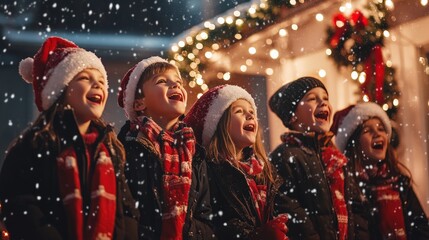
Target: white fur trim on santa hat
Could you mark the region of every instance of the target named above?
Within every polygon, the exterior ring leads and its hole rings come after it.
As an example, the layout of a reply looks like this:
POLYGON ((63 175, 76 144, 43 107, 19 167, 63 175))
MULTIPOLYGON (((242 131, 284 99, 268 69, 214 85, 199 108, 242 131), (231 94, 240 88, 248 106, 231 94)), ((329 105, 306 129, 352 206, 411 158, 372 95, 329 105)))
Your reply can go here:
POLYGON ((70 53, 52 69, 46 74, 48 78, 45 86, 42 91, 42 108, 46 110, 56 101, 61 94, 63 90, 77 74, 85 69, 90 68, 98 69, 105 79, 107 84, 107 74, 104 66, 101 61, 94 53, 78 48, 73 48, 71 53, 70 53))
POLYGON ((202 135, 202 142, 203 146, 207 146, 210 140, 214 134, 221 117, 226 109, 234 102, 239 99, 243 99, 248 101, 253 107, 255 112, 255 116, 257 116, 257 109, 254 100, 250 94, 242 88, 238 86, 232 85, 224 85, 226 86, 218 90, 219 92, 216 98, 212 100, 212 102, 208 109, 204 124, 202 135))
POLYGON ((124 109, 128 119, 132 120, 136 118, 138 116, 137 115, 134 110, 134 104, 136 89, 140 78, 145 69, 152 64, 159 62, 163 62, 168 63, 166 60, 161 58, 157 56, 153 56, 151 57, 143 60, 138 63, 132 72, 129 77, 128 83, 124 92, 124 109))
POLYGON ((383 109, 377 104, 372 102, 367 102, 365 103, 359 103, 354 106, 344 118, 339 127, 335 139, 336 145, 340 151, 344 151, 347 145, 347 143, 350 137, 354 132, 356 128, 367 120, 373 117, 379 118, 383 124, 389 137, 389 141, 392 131, 392 129, 389 117, 387 115, 383 109))

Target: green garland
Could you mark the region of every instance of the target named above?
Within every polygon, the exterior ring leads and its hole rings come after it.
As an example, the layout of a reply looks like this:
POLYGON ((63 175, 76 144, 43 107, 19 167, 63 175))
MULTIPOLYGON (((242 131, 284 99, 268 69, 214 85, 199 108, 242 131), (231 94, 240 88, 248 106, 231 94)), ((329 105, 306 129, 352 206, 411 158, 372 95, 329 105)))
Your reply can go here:
POLYGON ((305 0, 267 0, 262 2, 258 6, 254 8, 254 12, 250 13, 249 11, 241 12, 239 16, 231 15, 232 23, 215 24, 215 28, 207 28, 201 29, 197 32, 193 33, 186 38, 191 38, 191 41, 186 41, 186 45, 182 47, 176 46, 179 50, 169 52, 169 58, 174 59, 184 78, 190 81, 195 81, 198 75, 203 73, 207 66, 208 60, 203 54, 208 51, 214 52, 214 51, 228 48, 233 44, 242 40, 276 22, 281 16, 284 8, 292 8, 303 4, 305 0), (209 36, 204 39, 197 39, 197 35, 203 31, 209 36), (213 44, 217 44, 218 49, 212 50, 213 44), (197 44, 202 44, 202 49, 196 48, 197 44), (242 20, 242 24, 237 24, 238 19, 242 20), (189 57, 190 53, 192 57, 189 57), (191 72, 193 73, 191 77, 191 72))

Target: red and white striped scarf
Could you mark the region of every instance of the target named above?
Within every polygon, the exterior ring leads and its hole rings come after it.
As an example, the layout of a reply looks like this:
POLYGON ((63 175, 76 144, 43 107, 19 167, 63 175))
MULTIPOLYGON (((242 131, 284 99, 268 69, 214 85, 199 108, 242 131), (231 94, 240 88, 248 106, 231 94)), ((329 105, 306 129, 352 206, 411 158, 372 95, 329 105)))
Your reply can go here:
POLYGON ((260 219, 262 222, 264 219, 264 215, 266 203, 266 199, 267 185, 265 184, 257 184, 255 180, 254 181, 254 176, 256 176, 262 172, 264 167, 264 162, 259 160, 252 154, 250 158, 246 161, 239 161, 239 166, 242 171, 246 174, 246 179, 250 189, 254 203, 260 219))
POLYGON ((70 239, 82 240, 85 239, 112 239, 113 235, 115 221, 116 207, 116 180, 115 171, 107 148, 102 142, 99 146, 99 151, 96 159, 92 159, 93 154, 87 149, 94 149, 95 140, 99 137, 97 132, 93 132, 83 136, 86 147, 88 173, 91 165, 96 163, 93 175, 88 175, 88 182, 85 184, 91 184, 88 189, 82 189, 82 184, 79 178, 79 170, 77 162, 77 156, 74 148, 70 147, 62 151, 57 159, 58 178, 59 182, 60 192, 68 220, 68 232, 70 239), (82 191, 89 191, 91 201, 86 216, 84 213, 82 195, 82 191))
POLYGON ((344 174, 343 168, 347 163, 347 158, 336 148, 332 146, 322 147, 322 160, 324 164, 325 168, 325 174, 329 180, 331 195, 334 207, 337 217, 338 221, 339 239, 347 239, 348 227, 348 214, 347 207, 345 199, 344 174))
POLYGON ((192 177, 192 159, 195 153, 195 137, 192 129, 188 127, 182 122, 178 122, 173 128, 173 132, 165 131, 150 118, 144 117, 139 119, 139 126, 140 130, 154 145, 161 157, 164 171, 163 180, 163 197, 164 195, 162 210, 162 230, 161 239, 182 239, 183 226, 185 222, 192 177))
POLYGON ((387 164, 383 164, 380 166, 374 165, 371 167, 367 167, 364 172, 360 175, 360 179, 367 183, 375 199, 375 203, 378 210, 379 218, 379 226, 383 239, 407 240, 404 217, 403 214, 402 203, 398 189, 394 187, 398 180, 398 176, 389 176, 387 164))

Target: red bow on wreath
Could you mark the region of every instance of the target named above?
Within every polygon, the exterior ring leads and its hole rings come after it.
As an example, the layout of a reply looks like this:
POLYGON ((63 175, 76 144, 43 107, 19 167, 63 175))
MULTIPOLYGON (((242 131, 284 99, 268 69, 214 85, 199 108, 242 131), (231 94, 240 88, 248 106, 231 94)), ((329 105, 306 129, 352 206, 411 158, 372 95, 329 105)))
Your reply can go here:
POLYGON ((345 41, 345 33, 354 28, 355 31, 359 31, 365 28, 368 24, 368 20, 358 9, 351 14, 349 19, 341 13, 337 13, 333 18, 333 24, 335 31, 335 32, 332 37, 330 43, 331 47, 334 48, 341 42, 339 41, 345 41))

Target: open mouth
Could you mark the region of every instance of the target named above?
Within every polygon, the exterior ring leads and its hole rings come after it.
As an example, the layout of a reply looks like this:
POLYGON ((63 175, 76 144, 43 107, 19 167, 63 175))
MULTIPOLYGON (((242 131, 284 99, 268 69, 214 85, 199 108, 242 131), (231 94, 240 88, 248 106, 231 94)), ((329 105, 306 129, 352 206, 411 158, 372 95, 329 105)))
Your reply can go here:
POLYGON ((315 118, 321 120, 328 121, 329 113, 328 111, 321 111, 315 114, 315 118))
POLYGON ((183 103, 184 98, 183 100, 183 95, 179 93, 173 93, 172 95, 168 96, 168 99, 178 101, 182 101, 183 103))
POLYGON ((376 141, 378 142, 374 142, 372 145, 372 148, 378 150, 382 150, 384 146, 383 142, 381 141, 376 141))
POLYGON ((92 95, 88 97, 87 96, 87 100, 93 103, 100 104, 101 104, 102 100, 102 96, 97 94, 93 95, 92 95))
POLYGON ((255 125, 253 124, 249 124, 247 125, 246 125, 242 128, 246 131, 256 132, 255 131, 255 125))

